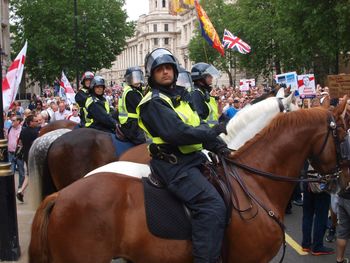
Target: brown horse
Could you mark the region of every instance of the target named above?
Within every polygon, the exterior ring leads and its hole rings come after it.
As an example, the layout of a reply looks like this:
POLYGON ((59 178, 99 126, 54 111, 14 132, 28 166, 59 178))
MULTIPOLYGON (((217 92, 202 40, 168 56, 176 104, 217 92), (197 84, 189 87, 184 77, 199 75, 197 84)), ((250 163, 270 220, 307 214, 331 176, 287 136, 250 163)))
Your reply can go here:
MULTIPOLYGON (((35 182, 37 185, 30 184, 30 187, 35 188, 30 193, 33 207, 37 207, 43 196, 50 194, 66 186, 79 179, 92 170, 107 163, 119 160, 123 160, 141 163, 148 163, 150 158, 145 144, 139 146, 124 153, 120 157, 116 156, 111 137, 111 135, 94 129, 76 129, 67 133, 68 129, 62 129, 62 136, 58 137, 61 129, 43 135, 35 141, 31 149, 29 156, 29 170, 31 177, 31 182, 35 182)), ((230 121, 227 127, 229 134, 222 137, 232 149, 237 149, 258 132, 275 116, 281 111, 281 108, 297 109, 292 102, 292 96, 279 101, 275 98, 270 98, 247 108, 239 112, 234 120, 230 121)), ((60 127, 58 122, 54 127, 60 127)), ((63 121, 60 125, 66 125, 63 121)))
MULTIPOLYGON (((223 262, 239 262, 244 263, 269 262, 278 252, 283 239, 283 234, 279 225, 272 218, 283 221, 285 208, 289 200, 295 184, 275 181, 259 176, 263 171, 287 178, 298 178, 305 160, 309 157, 314 168, 324 175, 329 174, 336 176, 341 159, 336 151, 346 135, 341 114, 345 107, 344 103, 331 112, 321 107, 278 115, 269 125, 237 151, 229 166, 230 174, 229 180, 236 209, 232 209, 232 219, 226 230, 223 248, 223 262), (235 166, 233 162, 255 168, 254 172, 235 166), (251 204, 253 208, 247 209, 247 213, 240 214, 238 210, 244 211, 251 204), (234 169, 237 173, 232 177, 234 169)), ((74 183, 45 199, 37 211, 32 226, 32 233, 29 251, 29 263, 95 262, 106 263, 117 257, 122 257, 137 263, 192 263, 190 240, 175 240, 163 239, 151 234, 147 227, 143 186, 140 179, 110 172, 101 172, 85 178, 74 183)), ((343 176, 348 176, 348 166, 344 166, 343 176)))
POLYGON ((40 129, 39 134, 39 136, 42 136, 47 133, 58 129, 68 129, 72 130, 79 125, 75 122, 68 120, 59 120, 51 122, 50 123, 40 129))

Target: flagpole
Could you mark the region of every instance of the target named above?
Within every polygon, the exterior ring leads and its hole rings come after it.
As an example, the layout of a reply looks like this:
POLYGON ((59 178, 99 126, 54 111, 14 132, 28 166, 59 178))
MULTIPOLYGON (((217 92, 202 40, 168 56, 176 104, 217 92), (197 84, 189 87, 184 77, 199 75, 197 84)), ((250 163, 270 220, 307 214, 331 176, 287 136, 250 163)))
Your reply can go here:
POLYGON ((202 41, 203 45, 204 53, 205 53, 206 63, 210 63, 208 61, 208 58, 206 48, 206 44, 204 40, 202 41))
POLYGON ((0 192, 0 261, 17 261, 21 254, 19 243, 18 233, 17 213, 15 195, 15 186, 14 173, 11 169, 11 165, 8 161, 8 148, 7 141, 4 137, 4 119, 3 102, 2 79, 3 68, 2 67, 2 57, 4 54, 0 45, 0 120, 0 192))
POLYGON ((76 89, 78 92, 79 88, 79 63, 78 46, 78 15, 77 4, 77 0, 74 0, 74 25, 75 43, 75 55, 76 73, 76 89))

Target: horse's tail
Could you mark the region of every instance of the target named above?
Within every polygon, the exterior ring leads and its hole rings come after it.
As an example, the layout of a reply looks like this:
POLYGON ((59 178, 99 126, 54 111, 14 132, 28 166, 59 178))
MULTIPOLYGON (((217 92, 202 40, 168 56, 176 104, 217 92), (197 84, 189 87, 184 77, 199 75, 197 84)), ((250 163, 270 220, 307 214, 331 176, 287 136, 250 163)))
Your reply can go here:
POLYGON ((58 129, 45 134, 34 141, 31 147, 29 153, 28 166, 29 180, 30 178, 29 186, 30 190, 28 191, 30 195, 29 197, 31 206, 32 206, 33 210, 36 210, 40 203, 46 195, 53 193, 55 190, 49 171, 47 163, 47 158, 48 152, 52 143, 59 137, 66 133, 72 131, 69 129, 58 129), (51 190, 47 190, 48 187, 51 190))
POLYGON ((49 263, 49 259, 50 259, 49 255, 48 240, 47 231, 48 229, 49 217, 57 199, 58 193, 54 193, 46 198, 40 205, 36 213, 32 224, 31 239, 29 247, 29 263, 49 263))

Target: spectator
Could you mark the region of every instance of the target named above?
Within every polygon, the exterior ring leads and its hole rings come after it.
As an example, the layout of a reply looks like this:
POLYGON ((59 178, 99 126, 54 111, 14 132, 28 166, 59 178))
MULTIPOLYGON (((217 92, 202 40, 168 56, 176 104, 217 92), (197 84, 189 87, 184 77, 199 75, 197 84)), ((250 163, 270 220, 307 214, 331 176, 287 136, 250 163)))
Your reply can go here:
POLYGON ((8 144, 8 157, 9 161, 11 164, 11 169, 14 174, 17 166, 18 170, 19 178, 18 183, 18 190, 21 188, 24 180, 24 164, 23 160, 19 156, 15 156, 15 154, 18 144, 19 137, 22 129, 22 125, 21 124, 23 120, 20 116, 11 116, 11 118, 12 126, 9 128, 7 136, 8 144))
POLYGON ((60 101, 62 102, 59 102, 58 107, 58 112, 57 110, 54 114, 54 120, 63 120, 67 118, 70 114, 70 110, 69 112, 66 108, 65 102, 64 101, 60 101))
POLYGON ((67 119, 77 123, 78 124, 82 123, 81 122, 81 120, 79 116, 79 105, 76 103, 75 102, 72 106, 72 114, 70 114, 67 118, 67 119))
POLYGON ((23 202, 24 198, 24 192, 26 188, 28 185, 28 163, 29 151, 31 146, 34 141, 38 136, 39 131, 37 117, 33 115, 28 115, 25 121, 27 125, 27 127, 23 128, 20 134, 19 140, 19 144, 23 147, 23 157, 26 167, 26 173, 24 181, 22 186, 20 190, 18 191, 16 196, 19 201, 23 202))

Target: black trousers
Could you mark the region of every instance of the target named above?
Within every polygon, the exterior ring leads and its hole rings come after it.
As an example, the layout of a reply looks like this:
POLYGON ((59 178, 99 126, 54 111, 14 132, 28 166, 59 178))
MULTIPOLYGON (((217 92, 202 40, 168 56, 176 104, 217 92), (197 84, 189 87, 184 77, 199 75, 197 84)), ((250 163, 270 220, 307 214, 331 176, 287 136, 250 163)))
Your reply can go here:
POLYGON ((156 173, 165 183, 168 189, 176 196, 185 203, 188 208, 192 210, 192 231, 193 253, 195 263, 215 263, 219 257, 225 228, 226 208, 224 202, 219 194, 216 190, 201 173, 198 167, 203 160, 201 154, 193 154, 193 155, 181 157, 178 164, 171 164, 161 160, 153 159, 151 163, 152 168, 156 173))

